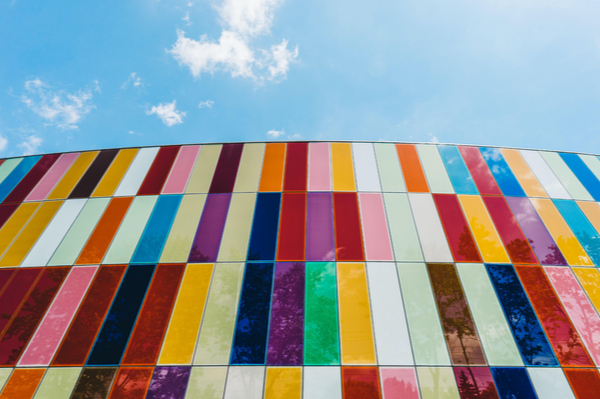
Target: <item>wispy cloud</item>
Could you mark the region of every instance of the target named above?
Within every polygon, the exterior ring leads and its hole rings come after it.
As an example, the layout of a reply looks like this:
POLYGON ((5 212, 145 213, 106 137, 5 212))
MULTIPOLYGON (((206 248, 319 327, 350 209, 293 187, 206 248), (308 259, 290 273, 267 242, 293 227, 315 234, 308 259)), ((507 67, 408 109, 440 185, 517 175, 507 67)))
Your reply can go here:
POLYGON ((186 114, 186 112, 176 110, 176 99, 171 103, 162 103, 156 106, 154 106, 148 111, 145 113, 148 115, 156 114, 162 121, 166 125, 170 127, 174 125, 183 123, 183 118, 186 114))
MULTIPOLYGON (((41 145, 43 141, 41 138, 35 135, 31 135, 27 137, 25 141, 22 142, 17 146, 23 150, 23 155, 28 155, 35 154, 41 145)), ((6 141, 5 146, 7 143, 6 141)))
POLYGON ((280 131, 276 130, 271 130, 267 132, 267 136, 271 137, 272 138, 277 138, 285 134, 285 131, 283 130, 280 131))
POLYGON ((252 40, 258 36, 269 34, 273 23, 274 13, 284 0, 223 0, 220 4, 214 5, 223 28, 220 38, 216 41, 203 34, 199 40, 187 38, 184 31, 177 31, 178 39, 171 49, 167 50, 180 64, 188 67, 194 77, 200 77, 202 73, 214 73, 218 71, 222 71, 230 73, 232 77, 242 77, 251 78, 261 83, 265 80, 279 81, 285 79, 291 63, 295 61, 298 56, 298 48, 291 50, 287 48, 288 40, 283 39, 280 44, 271 46, 269 50, 262 49, 255 51, 251 46, 252 40))
POLYGON ((145 85, 144 80, 137 75, 137 72, 132 72, 126 81, 121 85, 121 89, 125 89, 130 85, 131 85, 136 88, 140 88, 144 86, 145 85))
MULTIPOLYGON (((55 125, 64 129, 78 129, 77 124, 85 114, 89 113, 94 107, 91 101, 93 97, 91 89, 81 90, 71 93, 62 90, 54 91, 50 87, 38 78, 25 82, 25 92, 21 97, 22 102, 30 109, 45 120, 48 125, 55 125)), ((100 92, 100 88, 98 82, 94 81, 95 86, 93 90, 100 92)))
POLYGON ((214 104, 214 101, 210 100, 206 100, 208 101, 201 101, 198 106, 198 108, 212 108, 214 104))
POLYGON ((191 26, 193 24, 190 20, 189 12, 190 11, 186 12, 186 15, 181 19, 186 22, 186 25, 191 26))
POLYGON ((8 140, 5 136, 1 135, 0 136, 0 153, 4 151, 8 145, 8 140))

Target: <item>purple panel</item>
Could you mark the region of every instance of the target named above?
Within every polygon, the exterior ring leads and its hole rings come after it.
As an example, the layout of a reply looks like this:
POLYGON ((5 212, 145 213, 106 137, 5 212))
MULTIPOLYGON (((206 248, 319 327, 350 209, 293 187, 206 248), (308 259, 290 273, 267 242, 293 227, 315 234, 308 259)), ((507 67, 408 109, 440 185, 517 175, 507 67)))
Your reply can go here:
POLYGON ((305 278, 305 265, 301 262, 276 263, 275 279, 271 311, 271 319, 267 358, 267 363, 271 365, 303 365, 303 349, 305 278))
POLYGON ((307 246, 306 261, 331 261, 335 260, 333 229, 333 218, 332 197, 332 193, 308 193, 307 220, 307 246))
POLYGON ((566 261, 530 202, 528 198, 516 197, 505 197, 535 253, 538 258, 543 265, 567 265, 566 261))
POLYGON ((197 232, 193 243, 188 262, 215 262, 217 257, 231 198, 231 194, 209 194, 207 198, 197 232))
POLYGON ((185 395, 186 390, 190 374, 191 367, 156 367, 153 374, 146 398, 149 399, 183 399, 185 395))

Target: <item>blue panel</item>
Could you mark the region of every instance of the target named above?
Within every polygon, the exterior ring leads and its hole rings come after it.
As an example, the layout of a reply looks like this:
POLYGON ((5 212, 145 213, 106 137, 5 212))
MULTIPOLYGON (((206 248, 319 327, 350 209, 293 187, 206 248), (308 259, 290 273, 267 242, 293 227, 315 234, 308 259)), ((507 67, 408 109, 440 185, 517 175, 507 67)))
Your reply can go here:
POLYGON ((273 277, 273 263, 248 263, 246 267, 242 293, 239 306, 235 335, 231 358, 231 364, 265 364, 266 350, 273 277))
POLYGON ((178 210, 182 197, 181 195, 168 195, 164 196, 160 196, 155 206, 151 217, 137 246, 136 251, 133 257, 132 263, 157 263, 161 254, 169 232, 178 210))
POLYGON ((475 184, 465 163, 457 147, 448 145, 439 145, 437 147, 444 163, 454 188, 457 194, 479 194, 475 184))
POLYGON ((492 373, 499 395, 500 399, 537 399, 537 396, 525 369, 526 368, 491 368, 492 373))
POLYGON ((532 307, 522 287, 514 269, 512 265, 486 265, 488 272, 515 338, 517 344, 526 365, 558 366, 558 363, 532 307))
POLYGON ((479 148, 487 164, 502 192, 506 196, 524 197, 526 195, 510 168, 504 159, 499 149, 495 148, 479 148))
POLYGON ((281 193, 258 193, 251 236, 247 260, 274 260, 278 229, 281 193))
POLYGON ((571 200, 555 200, 553 201, 559 211, 588 254, 596 265, 600 265, 600 236, 575 202, 571 200))
POLYGON ((31 157, 25 157, 0 184, 0 202, 4 200, 17 185, 21 180, 33 167, 42 156, 33 156, 31 157))
POLYGON ((131 265, 128 269, 95 344, 87 363, 89 365, 117 365, 119 364, 143 301, 155 267, 154 265, 131 265))
POLYGON ((558 153, 561 157, 584 186, 596 201, 600 201, 600 181, 577 154, 565 153, 558 153))

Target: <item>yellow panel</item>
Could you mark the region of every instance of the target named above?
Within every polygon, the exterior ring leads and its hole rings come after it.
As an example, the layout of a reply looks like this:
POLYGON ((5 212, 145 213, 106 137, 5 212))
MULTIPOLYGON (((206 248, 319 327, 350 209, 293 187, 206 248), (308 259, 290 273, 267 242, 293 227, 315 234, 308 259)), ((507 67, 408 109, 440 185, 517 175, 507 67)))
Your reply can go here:
POLYGON ((185 193, 208 193, 221 151, 223 145, 220 144, 216 145, 202 145, 197 159, 188 182, 185 193))
POLYGON ((234 193, 232 197, 217 259, 218 262, 229 261, 245 261, 247 253, 254 212, 256 197, 256 193, 234 193))
POLYGON ((188 264, 170 322, 159 359, 157 364, 173 364, 184 365, 191 364, 193 354, 202 318, 214 264, 188 264))
POLYGON ((598 312, 600 312, 600 272, 595 268, 572 268, 573 271, 579 280, 584 289, 587 293, 590 299, 598 312))
POLYGON ((93 193, 91 197, 101 197, 112 196, 139 150, 134 148, 135 149, 126 149, 120 150, 118 154, 105 174, 93 193))
POLYGON ((376 363, 369 299, 365 267, 363 263, 338 263, 339 304, 340 318, 342 364, 363 364, 367 365, 376 363))
POLYGON ((350 143, 331 143, 332 172, 333 178, 333 187, 334 191, 355 191, 355 181, 353 169, 352 151, 350 143))
POLYGON ((14 239, 37 209, 41 203, 39 202, 31 202, 27 203, 23 203, 15 212, 0 230, 0 254, 4 253, 14 239))
POLYGON ((162 253, 160 263, 182 263, 187 262, 194 237, 196 233, 207 196, 205 193, 198 195, 184 195, 162 253))
POLYGON ((480 196, 468 195, 458 195, 459 199, 483 258, 484 262, 505 263, 511 263, 507 254, 491 219, 480 196))
POLYGON ((19 266, 31 248, 35 243, 55 214, 62 205, 63 201, 53 201, 42 203, 38 210, 16 239, 11 246, 0 260, 0 267, 19 266))
POLYGON ((99 152, 97 150, 92 152, 87 152, 81 153, 66 173, 47 198, 47 200, 56 199, 66 199, 94 159, 99 152))
POLYGON ((570 266, 592 266, 593 263, 584 250, 550 199, 539 199, 531 198, 530 200, 536 210, 562 253, 565 257, 570 266))
POLYGON ((302 372, 300 367, 267 367, 266 382, 264 398, 267 399, 301 399, 302 395, 302 372))
POLYGON ((600 206, 595 202, 580 201, 576 201, 579 206, 593 226, 597 231, 600 231, 600 206))
POLYGON ((519 151, 512 149, 501 149, 500 151, 527 195, 531 197, 547 197, 547 194, 521 155, 519 151))

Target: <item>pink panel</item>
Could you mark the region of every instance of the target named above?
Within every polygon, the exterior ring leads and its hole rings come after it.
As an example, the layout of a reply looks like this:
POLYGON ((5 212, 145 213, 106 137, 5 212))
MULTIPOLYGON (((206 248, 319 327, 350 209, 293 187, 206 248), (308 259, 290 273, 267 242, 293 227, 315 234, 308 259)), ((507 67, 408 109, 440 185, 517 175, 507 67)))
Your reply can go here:
POLYGON ((88 266, 84 267, 73 267, 71 271, 27 348, 20 361, 18 366, 48 366, 68 327, 93 278, 98 266, 88 266))
POLYGON ((377 193, 359 193, 361 218, 363 229, 363 238, 366 251, 366 260, 371 261, 393 261, 394 259, 390 241, 382 197, 382 195, 377 193))
POLYGON ((201 146, 199 145, 194 145, 192 146, 187 146, 181 147, 177 158, 173 166, 161 193, 163 194, 182 194, 186 187, 188 180, 193 168, 201 146))
POLYGON ((309 174, 308 191, 331 191, 331 165, 330 158, 329 143, 309 143, 309 174))
POLYGON ((579 333, 581 338, 595 362, 597 366, 600 365, 600 319, 594 309, 587 297, 569 268, 563 267, 544 267, 562 302, 579 333))
POLYGON ((393 399, 397 398, 408 399, 419 399, 420 397, 414 369, 412 368, 381 368, 380 371, 384 396, 384 399, 393 399))
POLYGON ((68 153, 62 155, 31 192, 25 200, 26 201, 39 201, 44 200, 54 187, 78 156, 80 153, 68 153))

